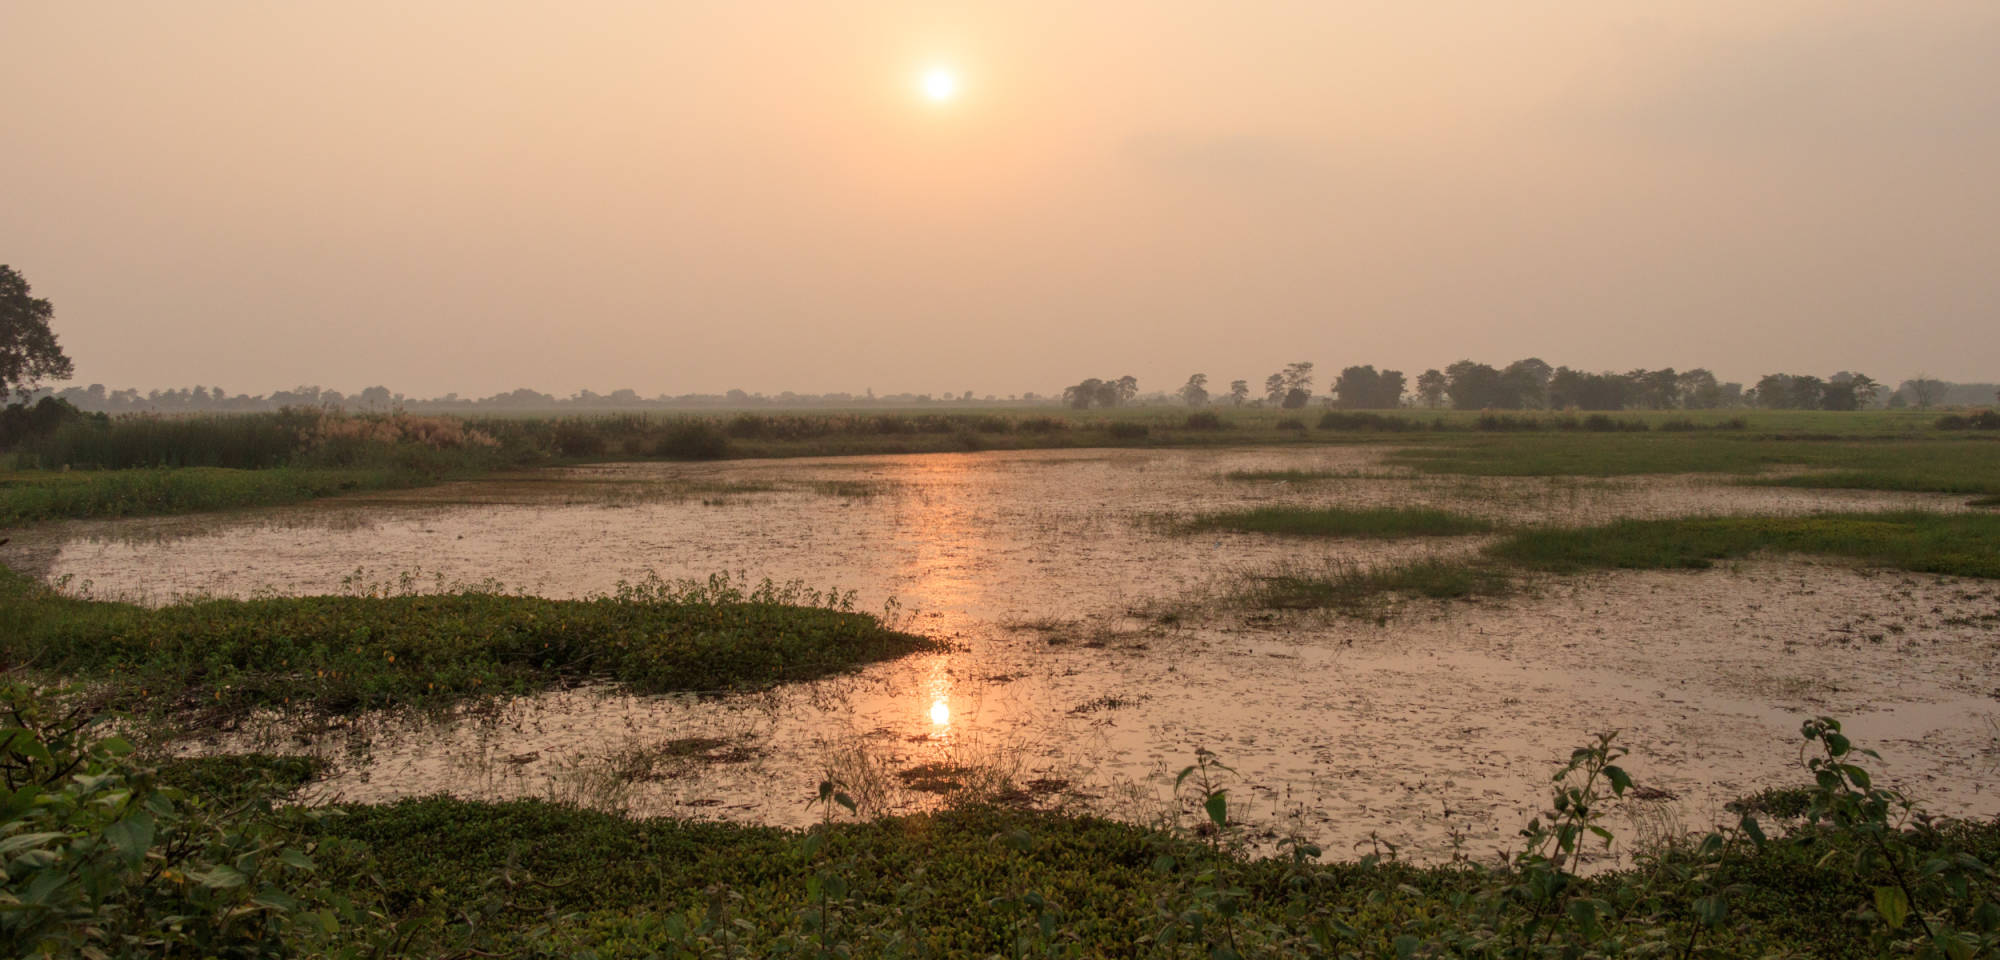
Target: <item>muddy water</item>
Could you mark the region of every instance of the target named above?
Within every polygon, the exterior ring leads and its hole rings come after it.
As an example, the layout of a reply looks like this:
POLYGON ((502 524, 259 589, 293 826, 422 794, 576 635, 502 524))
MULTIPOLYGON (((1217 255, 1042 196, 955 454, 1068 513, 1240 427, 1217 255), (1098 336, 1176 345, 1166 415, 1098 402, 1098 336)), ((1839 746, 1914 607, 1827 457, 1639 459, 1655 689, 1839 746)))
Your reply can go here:
MULTIPOLYGON (((1258 503, 1432 504, 1513 521, 1584 523, 1629 516, 1957 507, 1951 498, 1743 487, 1697 478, 1438 480, 1382 468, 1371 449, 1275 451, 1056 451, 702 465, 617 465, 242 514, 44 528, 0 550, 0 560, 105 595, 157 601, 188 593, 327 592, 417 569, 446 582, 489 580, 556 597, 594 592, 643 575, 704 576, 719 569, 855 589, 868 609, 895 597, 912 628, 954 640, 957 649, 755 696, 637 698, 588 689, 519 700, 483 717, 417 727, 377 717, 294 744, 338 760, 325 792, 367 801, 444 791, 475 797, 554 796, 633 812, 798 824, 817 778, 832 768, 875 813, 924 808, 953 783, 1012 784, 1017 800, 1082 807, 1144 822, 1177 816, 1171 776, 1204 748, 1234 768, 1235 811, 1258 833, 1300 832, 1338 854, 1379 836, 1419 861, 1500 848, 1539 806, 1553 765, 1595 730, 1620 729, 1649 800, 1627 804, 1623 836, 1642 837, 1715 821, 1724 801, 1762 787, 1800 783, 1795 737, 1801 717, 1830 712, 1887 756, 1886 772, 1942 814, 2000 814, 2000 597, 1989 584, 1770 559, 1697 573, 1629 573, 1553 581, 1503 603, 1411 606, 1383 625, 1308 616, 1260 617, 1202 604, 1176 621, 1151 615, 1225 586, 1241 573, 1304 557, 1368 564, 1476 548, 1478 540, 1297 542, 1236 535, 1172 536, 1151 518, 1258 503), (1230 470, 1321 469, 1350 475, 1325 482, 1280 484, 1227 480, 1230 470)), ((238 747, 290 735, 266 730, 219 746, 238 747)))

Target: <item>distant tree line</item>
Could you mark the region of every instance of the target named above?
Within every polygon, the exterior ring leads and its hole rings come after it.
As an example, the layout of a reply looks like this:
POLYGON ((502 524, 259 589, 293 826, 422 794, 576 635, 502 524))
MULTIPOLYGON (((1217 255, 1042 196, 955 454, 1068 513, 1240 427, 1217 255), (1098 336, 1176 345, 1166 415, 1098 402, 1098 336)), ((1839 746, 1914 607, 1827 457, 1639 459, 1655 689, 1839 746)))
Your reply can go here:
POLYGON ((1252 393, 1251 379, 1230 380, 1227 391, 1212 391, 1209 375, 1196 372, 1175 392, 1142 394, 1137 377, 1090 378, 1050 395, 974 396, 970 391, 936 394, 764 394, 733 390, 724 393, 643 396, 628 388, 601 394, 585 389, 565 397, 524 388, 471 399, 453 394, 420 399, 376 385, 349 394, 309 385, 252 396, 211 385, 162 390, 108 389, 101 384, 20 390, 17 397, 30 403, 48 395, 93 413, 271 411, 289 407, 332 407, 354 412, 400 410, 423 413, 574 410, 583 411, 927 406, 949 404, 1063 405, 1077 410, 1163 403, 1200 407, 1223 405, 1299 409, 1315 403, 1336 409, 1582 410, 1593 411, 1739 408, 1837 410, 1988 406, 2000 401, 2000 384, 1947 382, 1919 374, 1891 390, 1865 374, 1841 370, 1829 376, 1773 373, 1750 385, 1719 381, 1708 369, 1635 369, 1621 373, 1581 371, 1528 358, 1499 367, 1467 359, 1408 378, 1403 371, 1366 365, 1343 367, 1326 395, 1315 395, 1315 365, 1309 361, 1292 362, 1265 378, 1260 393, 1252 393))
POLYGON ((565 397, 524 388, 471 399, 454 393, 428 398, 407 396, 378 385, 350 393, 308 385, 256 395, 232 393, 217 385, 162 390, 108 389, 102 384, 27 392, 26 399, 52 396, 85 411, 117 414, 139 412, 239 412, 272 411, 288 407, 334 407, 356 412, 398 410, 435 413, 534 409, 623 410, 713 408, 717 409, 887 406, 956 403, 1043 403, 1047 399, 1032 393, 1017 396, 976 398, 971 391, 935 395, 906 393, 887 395, 839 393, 799 394, 788 391, 773 395, 732 390, 725 393, 643 396, 628 388, 601 394, 586 389, 565 397))
MULTIPOLYGON (((1708 369, 1639 368, 1623 372, 1595 372, 1553 366, 1532 356, 1501 367, 1469 360, 1422 372, 1411 383, 1402 371, 1363 365, 1345 367, 1337 377, 1325 405, 1338 409, 1373 410, 1406 407, 1469 410, 1575 409, 1592 411, 1750 408, 1851 411, 1886 406, 1975 405, 2000 401, 2000 389, 1991 384, 1948 384, 1920 375, 1884 395, 1884 385, 1863 373, 1841 371, 1824 378, 1805 374, 1769 374, 1752 387, 1721 381, 1708 369)), ((1225 401, 1234 405, 1267 405, 1296 410, 1312 401, 1313 363, 1298 361, 1266 377, 1263 397, 1251 400, 1247 380, 1234 380, 1225 401)), ((1215 402, 1207 389, 1208 375, 1198 372, 1175 394, 1182 403, 1198 407, 1215 402)))

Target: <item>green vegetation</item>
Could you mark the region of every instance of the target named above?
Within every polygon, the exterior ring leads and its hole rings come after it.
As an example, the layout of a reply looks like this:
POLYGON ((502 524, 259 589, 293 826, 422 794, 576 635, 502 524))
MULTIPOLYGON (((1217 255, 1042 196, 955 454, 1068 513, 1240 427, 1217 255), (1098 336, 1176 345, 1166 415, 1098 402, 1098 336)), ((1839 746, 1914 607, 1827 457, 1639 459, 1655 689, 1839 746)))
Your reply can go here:
POLYGON ((0 527, 64 518, 97 518, 187 513, 232 508, 276 505, 360 491, 404 488, 422 483, 421 476, 391 469, 351 469, 283 468, 252 470, 206 467, 103 471, 18 471, 0 474, 0 527))
POLYGON ((1960 493, 2000 493, 2000 442, 1981 439, 1948 438, 1861 440, 1703 434, 1532 434, 1500 436, 1460 436, 1397 451, 1390 460, 1429 473, 1492 476, 1613 476, 1643 474, 1716 473, 1743 475, 1743 482, 1766 485, 1960 493), (1749 476, 1772 469, 1797 471, 1774 477, 1749 476))
POLYGON ((1289 838, 1276 859, 1246 858, 1244 829, 1230 814, 1238 785, 1228 768, 1204 752, 1176 780, 1176 805, 1195 811, 1196 824, 1165 829, 980 804, 859 824, 836 819, 852 802, 834 781, 819 784, 820 824, 802 831, 680 820, 630 820, 541 801, 485 803, 439 798, 323 809, 275 809, 270 802, 299 779, 305 763, 271 756, 171 762, 155 773, 93 727, 10 685, 0 760, 13 799, 4 806, 0 940, 10 956, 415 956, 658 957, 807 956, 1526 957, 1650 956, 1989 957, 2000 947, 2000 824, 1930 821, 1905 796, 1875 784, 1837 722, 1804 723, 1812 782, 1801 821, 1787 835, 1768 834, 1752 813, 1730 826, 1639 851, 1634 868, 1585 876, 1584 856, 1612 839, 1606 815, 1635 787, 1614 734, 1579 747, 1554 777, 1548 814, 1530 823, 1505 859, 1417 869, 1378 855, 1326 864, 1311 843, 1289 838))
POLYGON ((1467 559, 1435 559, 1378 568, 1334 564, 1322 567, 1294 564, 1246 579, 1238 598, 1249 605, 1277 609, 1330 609, 1360 616, 1381 616, 1380 601, 1386 594, 1452 599, 1506 594, 1524 571, 1561 574, 1608 569, 1701 569, 1717 561, 1770 552, 1836 557, 1899 570, 1981 578, 2000 578, 2000 516, 1982 513, 1953 514, 1898 512, 1823 514, 1789 517, 1704 517, 1621 521, 1583 528, 1537 528, 1512 531, 1467 559))
POLYGON ((1249 577, 1239 599, 1253 606, 1274 609, 1332 609, 1355 615, 1380 614, 1379 601, 1388 594, 1444 600, 1503 595, 1512 589, 1511 577, 1487 564, 1446 560, 1420 560, 1405 564, 1378 568, 1365 568, 1350 564, 1326 564, 1318 567, 1291 563, 1272 572, 1249 577))
POLYGON ((1561 573, 1593 569, 1652 569, 1705 568, 1715 561, 1742 557, 1762 551, 1840 557, 1898 570, 2000 579, 2000 515, 1902 512, 1874 514, 1824 514, 1790 517, 1710 517, 1620 521, 1588 528, 1522 530, 1489 546, 1483 553, 1490 559, 1515 568, 1561 573))
MULTIPOLYGON (((1930 415, 1893 413, 1658 411, 1589 416, 1467 411, 1328 412, 1313 431, 1294 412, 1272 407, 1185 412, 1165 407, 1118 407, 1057 415, 1011 410, 929 413, 824 412, 662 416, 639 413, 575 417, 348 415, 311 409, 233 415, 76 417, 14 444, 10 452, 18 471, 0 475, 0 527, 66 517, 125 516, 275 504, 351 491, 416 486, 508 468, 591 461, 857 455, 1041 448, 1235 446, 1323 443, 1397 445, 1392 462, 1429 473, 1507 476, 1608 476, 1650 473, 1724 473, 1750 483, 2000 495, 2000 440, 1976 433, 1940 431, 1930 415), (216 468, 179 476, 167 468, 216 468)), ((1232 479, 1306 480, 1318 477, 1252 471, 1232 479)))
POLYGON ((1289 483, 1313 483, 1352 479, 1376 479, 1393 477, 1393 474, 1373 474, 1350 470, 1275 469, 1265 470, 1243 470, 1231 471, 1223 475, 1225 479, 1238 482, 1289 483))
POLYGON ((259 708, 340 714, 373 708, 443 705, 473 697, 528 692, 568 684, 607 680, 640 692, 753 688, 807 679, 863 663, 939 647, 935 641, 891 629, 874 617, 852 612, 852 597, 769 583, 746 590, 719 576, 705 583, 649 581, 583 600, 552 600, 472 589, 455 592, 187 601, 156 609, 69 597, 0 567, 0 662, 100 684, 109 703, 214 721, 259 708))
POLYGON ((1434 508, 1418 507, 1349 508, 1321 507, 1269 506, 1207 514, 1187 519, 1177 526, 1181 532, 1227 531, 1312 537, 1389 538, 1468 535, 1491 532, 1495 526, 1487 520, 1434 508))

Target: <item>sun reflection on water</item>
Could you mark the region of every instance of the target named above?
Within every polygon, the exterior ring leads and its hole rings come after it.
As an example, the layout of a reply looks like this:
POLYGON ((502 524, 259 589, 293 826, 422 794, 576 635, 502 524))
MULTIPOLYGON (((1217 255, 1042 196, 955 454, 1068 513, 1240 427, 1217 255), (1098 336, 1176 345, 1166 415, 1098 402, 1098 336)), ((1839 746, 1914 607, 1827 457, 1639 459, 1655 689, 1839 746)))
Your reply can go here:
POLYGON ((950 707, 947 699, 940 697, 933 700, 930 709, 931 722, 935 726, 944 727, 949 725, 951 717, 950 707))

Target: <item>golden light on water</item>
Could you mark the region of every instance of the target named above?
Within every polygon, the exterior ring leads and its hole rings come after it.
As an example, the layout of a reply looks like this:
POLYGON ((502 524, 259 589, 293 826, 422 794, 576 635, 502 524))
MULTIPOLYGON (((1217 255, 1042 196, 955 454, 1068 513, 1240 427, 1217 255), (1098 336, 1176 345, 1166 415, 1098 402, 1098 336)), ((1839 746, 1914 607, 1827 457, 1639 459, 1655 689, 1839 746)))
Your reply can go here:
POLYGON ((932 722, 935 726, 949 726, 951 713, 948 701, 943 698, 938 698, 933 701, 930 710, 930 715, 932 722))

